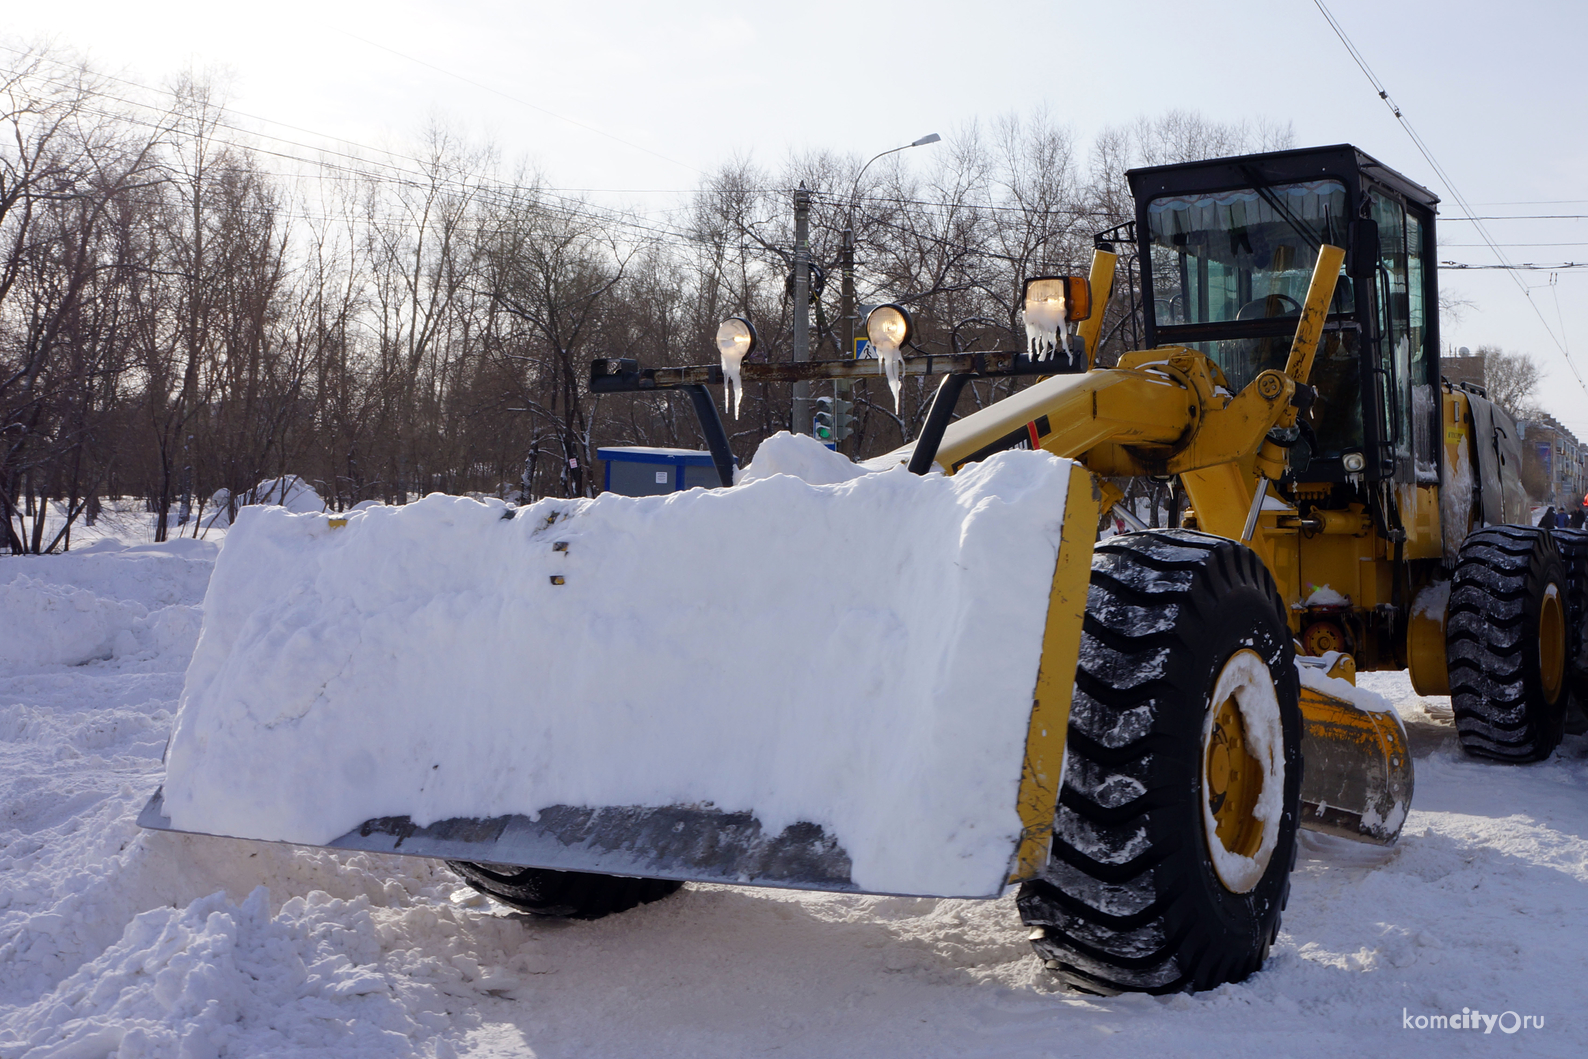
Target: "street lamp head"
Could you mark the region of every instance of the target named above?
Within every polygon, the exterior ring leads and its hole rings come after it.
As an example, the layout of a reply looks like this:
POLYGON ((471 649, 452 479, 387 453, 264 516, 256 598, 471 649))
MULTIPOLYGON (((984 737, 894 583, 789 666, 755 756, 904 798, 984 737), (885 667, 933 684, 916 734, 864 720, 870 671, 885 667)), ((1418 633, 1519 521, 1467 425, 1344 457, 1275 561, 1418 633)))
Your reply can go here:
POLYGON ((851 190, 850 199, 850 226, 853 226, 853 213, 858 196, 861 179, 872 164, 879 159, 912 148, 931 144, 941 141, 941 136, 935 132, 919 138, 911 143, 884 151, 874 156, 863 165, 856 177, 851 190))
POLYGON ((903 366, 902 346, 909 341, 913 328, 909 313, 897 304, 885 304, 874 308, 867 318, 867 332, 878 359, 879 371, 886 374, 895 402, 896 412, 900 408, 903 366))
POLYGON ((732 317, 720 323, 715 339, 719 349, 727 403, 734 417, 738 417, 743 388, 742 383, 741 365, 745 357, 756 349, 757 336, 754 328, 745 317, 732 317))
POLYGON ((866 326, 868 337, 878 353, 884 355, 898 351, 910 340, 913 330, 913 323, 909 313, 899 305, 888 303, 876 307, 868 314, 866 326))
POLYGON ((716 340, 720 352, 723 357, 733 357, 741 359, 754 351, 757 343, 757 334, 748 320, 742 317, 732 317, 721 322, 717 331, 716 340))

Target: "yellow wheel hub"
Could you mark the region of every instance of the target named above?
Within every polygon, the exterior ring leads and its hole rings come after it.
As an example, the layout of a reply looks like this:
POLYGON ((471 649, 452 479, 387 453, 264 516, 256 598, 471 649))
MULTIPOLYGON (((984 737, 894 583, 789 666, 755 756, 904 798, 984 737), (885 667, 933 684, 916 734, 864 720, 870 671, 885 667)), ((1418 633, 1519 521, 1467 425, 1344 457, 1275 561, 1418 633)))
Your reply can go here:
POLYGON ((1246 733, 1241 711, 1233 695, 1218 706, 1207 740, 1204 756, 1204 788, 1209 810, 1214 820, 1217 838, 1227 851, 1246 857, 1253 857, 1261 845, 1263 834, 1263 822, 1252 815, 1264 786, 1261 764, 1247 750, 1246 733))
POLYGON ((1345 642, 1339 626, 1329 621, 1319 621, 1308 625, 1302 634, 1302 643, 1307 654, 1315 657, 1324 655, 1332 651, 1344 651, 1345 642))
POLYGON ((1566 652, 1565 620, 1558 586, 1552 582, 1546 588, 1540 611, 1538 632, 1539 636, 1539 656, 1541 681, 1546 700, 1552 703, 1557 701, 1563 684, 1566 652))

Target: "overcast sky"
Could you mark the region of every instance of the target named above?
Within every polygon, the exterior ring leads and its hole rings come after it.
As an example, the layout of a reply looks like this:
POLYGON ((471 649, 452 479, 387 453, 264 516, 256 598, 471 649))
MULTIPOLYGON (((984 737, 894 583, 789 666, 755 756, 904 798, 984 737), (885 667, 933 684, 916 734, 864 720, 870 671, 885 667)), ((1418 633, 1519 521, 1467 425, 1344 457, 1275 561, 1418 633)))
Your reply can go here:
MULTIPOLYGON (((7 12, 1 31, 10 41, 50 39, 139 84, 157 86, 189 66, 229 76, 229 104, 257 131, 314 145, 404 143, 434 116, 496 143, 509 160, 526 159, 558 187, 622 190, 613 198, 657 211, 678 205, 661 191, 686 190, 735 154, 775 166, 790 153, 824 148, 866 156, 934 131, 949 139, 970 122, 1045 107, 1084 141, 1104 126, 1180 106, 1224 122, 1263 118, 1293 125, 1299 145, 1351 142, 1441 194, 1440 258, 1481 265, 1496 263, 1462 211, 1330 29, 1313 0, 1118 0, 1106 4, 1062 2, 757 4, 675 0, 665 4, 467 0, 446 3, 282 0, 268 4, 66 0, 7 12)), ((1522 0, 1502 5, 1451 0, 1324 0, 1450 178, 1482 217, 1552 216, 1486 222, 1512 262, 1588 262, 1588 4, 1578 0, 1522 0)), ((1490 344, 1534 353, 1547 370, 1543 405, 1588 439, 1588 394, 1572 375, 1558 340, 1588 379, 1588 268, 1555 272, 1441 271, 1441 284, 1476 303, 1443 337, 1450 346, 1490 344)))

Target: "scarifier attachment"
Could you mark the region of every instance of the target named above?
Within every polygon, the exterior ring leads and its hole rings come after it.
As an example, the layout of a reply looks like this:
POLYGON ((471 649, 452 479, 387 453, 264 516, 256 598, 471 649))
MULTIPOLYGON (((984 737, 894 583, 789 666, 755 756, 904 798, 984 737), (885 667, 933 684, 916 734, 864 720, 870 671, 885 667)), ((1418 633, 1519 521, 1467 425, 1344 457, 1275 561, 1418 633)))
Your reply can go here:
MULTIPOLYGON (((1050 843, 1099 506, 1092 476, 1081 466, 1040 453, 1009 452, 951 478, 884 471, 821 487, 781 474, 724 490, 539 503, 511 514, 503 505, 435 495, 405 507, 357 511, 335 530, 321 517, 247 508, 218 560, 161 787, 139 820, 149 828, 567 871, 841 891, 987 897, 1042 870, 1050 843)), ((832 457, 810 438, 783 439, 793 463, 832 457)))
POLYGON ((1309 830, 1384 845, 1394 844, 1404 824, 1413 793, 1413 767, 1404 726, 1395 712, 1364 710, 1344 697, 1317 686, 1325 682, 1308 678, 1307 668, 1318 674, 1325 672, 1318 659, 1303 657, 1297 659, 1304 672, 1299 703, 1304 722, 1302 744, 1304 767, 1301 795, 1301 826, 1309 830))

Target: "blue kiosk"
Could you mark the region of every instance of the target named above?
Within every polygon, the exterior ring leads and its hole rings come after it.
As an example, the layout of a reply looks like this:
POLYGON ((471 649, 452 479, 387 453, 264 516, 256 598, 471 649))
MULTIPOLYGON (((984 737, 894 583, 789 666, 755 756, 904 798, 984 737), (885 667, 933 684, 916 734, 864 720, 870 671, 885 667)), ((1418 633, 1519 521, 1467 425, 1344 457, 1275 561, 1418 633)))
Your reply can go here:
POLYGON ((677 448, 638 446, 614 446, 597 449, 597 455, 605 463, 604 490, 628 496, 658 495, 698 487, 711 488, 720 487, 721 483, 710 452, 677 448))

